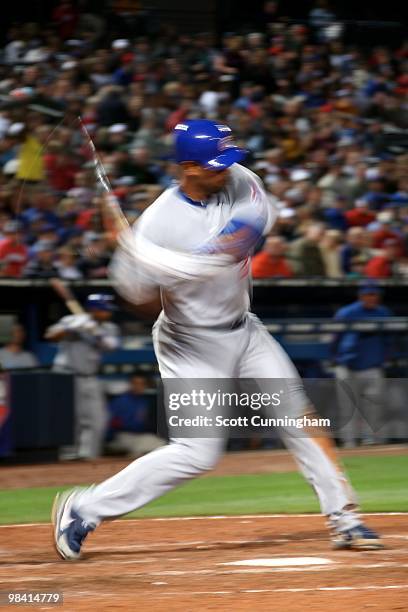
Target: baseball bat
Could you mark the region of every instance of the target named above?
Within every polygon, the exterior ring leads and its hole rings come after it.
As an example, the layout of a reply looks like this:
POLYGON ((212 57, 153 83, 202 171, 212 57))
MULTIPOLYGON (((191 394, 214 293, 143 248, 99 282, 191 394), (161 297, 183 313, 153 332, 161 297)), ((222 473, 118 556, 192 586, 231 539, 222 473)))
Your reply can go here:
POLYGON ((57 294, 64 302, 68 310, 73 314, 84 314, 85 312, 82 306, 77 300, 71 291, 60 279, 56 278, 51 278, 49 282, 51 286, 57 294))
POLYGON ((88 131, 81 118, 80 116, 78 119, 82 133, 86 140, 90 149, 91 154, 94 166, 95 175, 103 190, 104 194, 101 199, 101 211, 103 223, 105 229, 113 241, 117 242, 117 236, 124 230, 129 228, 129 223, 124 214, 117 199, 113 193, 112 187, 104 167, 98 155, 94 144, 88 131))

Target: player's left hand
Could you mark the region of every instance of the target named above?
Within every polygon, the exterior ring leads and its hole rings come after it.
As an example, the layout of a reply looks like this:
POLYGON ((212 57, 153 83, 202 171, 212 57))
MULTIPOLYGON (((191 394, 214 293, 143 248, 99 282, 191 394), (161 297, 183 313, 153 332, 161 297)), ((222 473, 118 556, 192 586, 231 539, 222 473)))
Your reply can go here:
POLYGON ((67 331, 78 332, 91 332, 97 328, 97 324, 87 312, 83 314, 71 315, 65 318, 65 328, 67 331))

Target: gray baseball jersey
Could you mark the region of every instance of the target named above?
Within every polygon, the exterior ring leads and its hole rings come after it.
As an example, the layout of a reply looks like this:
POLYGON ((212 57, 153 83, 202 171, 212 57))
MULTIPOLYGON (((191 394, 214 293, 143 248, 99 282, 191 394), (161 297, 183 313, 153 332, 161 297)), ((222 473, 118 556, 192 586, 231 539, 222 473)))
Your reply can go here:
POLYGON ((95 458, 101 454, 108 418, 102 384, 97 376, 103 352, 113 350, 119 347, 119 328, 111 322, 96 323, 89 314, 80 314, 65 316, 57 323, 48 329, 49 333, 65 331, 66 335, 59 345, 53 366, 54 371, 75 373, 75 423, 74 446, 61 449, 61 458, 95 458))
MULTIPOLYGON (((201 378, 253 378, 267 389, 269 378, 288 379, 289 402, 298 413, 306 410, 308 402, 296 369, 278 342, 274 340, 256 317, 248 313, 250 280, 247 259, 238 262, 225 254, 212 252, 211 245, 226 225, 233 219, 264 226, 264 233, 268 232, 276 216, 274 204, 265 192, 259 179, 252 172, 236 164, 231 167, 228 186, 207 202, 193 202, 176 187, 168 189, 147 209, 132 231, 123 233, 111 266, 112 278, 119 292, 136 304, 150 301, 159 286, 162 294, 163 311, 153 329, 154 346, 163 380, 174 378, 181 380, 201 378)), ((224 449, 225 438, 172 437, 169 444, 133 462, 123 470, 95 487, 86 489, 75 501, 74 508, 85 521, 96 525, 105 519, 121 515, 140 507, 170 490, 177 485, 214 467, 224 449)), ((319 498, 322 512, 330 516, 341 516, 343 528, 357 524, 359 519, 353 512, 345 513, 343 509, 354 503, 354 496, 343 474, 319 439, 298 436, 288 429, 284 429, 281 435, 294 455, 306 479, 311 483, 319 498)))
POLYGON ((114 323, 106 322, 96 324, 91 331, 92 323, 90 315, 68 315, 49 328, 50 332, 67 331, 67 336, 59 344, 57 353, 54 362, 54 369, 61 370, 83 375, 97 375, 103 352, 114 350, 119 347, 119 329, 114 323))
POLYGON ((149 301, 155 288, 161 287, 164 316, 170 321, 179 325, 219 328, 231 326, 248 311, 250 282, 248 257, 238 262, 226 258, 222 260, 215 255, 204 256, 194 255, 217 235, 233 217, 250 223, 261 219, 265 234, 269 231, 276 217, 276 211, 272 197, 265 193, 258 177, 251 171, 235 163, 229 170, 230 176, 227 187, 204 203, 195 202, 185 196, 177 186, 167 189, 144 213, 134 227, 135 237, 144 239, 141 250, 153 245, 158 247, 158 259, 163 258, 161 265, 153 266, 151 262, 145 262, 130 245, 129 252, 119 248, 112 263, 111 271, 117 290, 131 302, 140 303, 149 301), (177 276, 177 255, 184 272, 184 279, 177 276), (168 268, 162 267, 165 261, 168 268))

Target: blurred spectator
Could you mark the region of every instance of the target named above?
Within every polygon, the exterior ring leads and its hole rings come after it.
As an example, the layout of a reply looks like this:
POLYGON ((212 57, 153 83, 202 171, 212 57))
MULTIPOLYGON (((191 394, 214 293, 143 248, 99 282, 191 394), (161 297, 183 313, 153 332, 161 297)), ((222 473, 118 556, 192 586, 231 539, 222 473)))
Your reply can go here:
POLYGON ((24 123, 17 122, 12 124, 7 132, 13 139, 19 150, 17 160, 17 169, 16 176, 19 180, 38 182, 44 180, 45 176, 42 152, 42 144, 37 135, 29 130, 24 123))
POLYGON ((376 216, 369 208, 369 203, 365 198, 361 198, 356 200, 354 204, 354 208, 345 212, 345 216, 349 227, 365 227, 375 220, 376 216))
POLYGON ((390 209, 377 214, 377 221, 372 231, 372 247, 376 249, 380 249, 387 243, 392 240, 399 245, 398 255, 403 256, 405 253, 403 240, 398 231, 392 229, 392 224, 394 220, 393 214, 390 209))
POLYGON ((164 165, 164 170, 161 175, 159 179, 160 186, 165 189, 173 185, 177 179, 179 172, 178 165, 171 161, 164 165))
POLYGON ((52 18, 57 27, 58 34, 61 39, 67 39, 73 36, 78 19, 78 15, 71 0, 60 0, 60 1, 53 11, 52 18))
POLYGON ((329 3, 325 0, 318 0, 314 3, 314 7, 310 10, 309 15, 309 21, 312 26, 318 30, 320 37, 324 39, 325 35, 324 33, 326 28, 335 21, 335 16, 333 12, 329 9, 329 3))
POLYGON ((122 88, 115 85, 109 85, 101 92, 100 101, 97 108, 97 121, 100 126, 107 127, 116 124, 127 124, 128 112, 123 97, 123 92, 122 88))
POLYGON ((340 253, 341 255, 342 236, 341 232, 337 230, 326 230, 320 243, 320 247, 323 259, 326 275, 330 278, 341 278, 343 275, 341 267, 341 260, 340 253))
POLYGON ((55 261, 55 246, 52 242, 43 240, 35 244, 34 251, 34 257, 27 265, 24 271, 24 277, 33 279, 37 278, 42 279, 47 279, 58 276, 58 268, 55 261))
POLYGON ((26 185, 23 193, 25 200, 25 207, 22 213, 19 215, 24 224, 27 225, 34 221, 40 220, 55 227, 59 226, 60 221, 57 213, 57 209, 56 205, 57 199, 54 193, 48 188, 43 188, 40 186, 28 186, 26 185))
MULTIPOLYGON (((343 426, 340 432, 341 440, 346 447, 353 447, 360 438, 365 443, 382 443, 386 441, 386 435, 380 428, 384 418, 384 364, 392 355, 392 341, 389 335, 379 332, 346 331, 337 335, 332 346, 336 363, 336 378, 343 383, 338 388, 338 397, 340 410, 339 421, 343 426), (344 385, 350 388, 351 394, 345 391, 344 385)), ((373 282, 366 281, 360 285, 357 301, 338 310, 334 318, 338 321, 345 321, 378 319, 390 317, 393 313, 385 306, 381 305, 381 289, 373 282)))
POLYGON ((2 348, 0 348, 0 370, 12 370, 22 368, 33 368, 38 366, 38 361, 34 354, 24 349, 25 336, 26 336, 24 328, 21 324, 17 323, 12 326, 10 341, 2 348))
MULTIPOLYGON (((90 175, 89 170, 78 170, 74 176, 74 186, 67 191, 68 198, 72 198, 71 203, 71 208, 85 207, 91 203, 95 193, 95 188, 93 176, 90 175)), ((65 210, 65 212, 70 212, 69 210, 65 210)))
POLYGON ((0 276, 17 278, 21 277, 24 268, 28 259, 28 251, 26 247, 23 243, 22 226, 18 221, 9 221, 4 224, 3 228, 4 238, 0 242, 0 276))
POLYGON ((277 277, 286 278, 294 276, 290 265, 285 257, 286 243, 282 237, 278 236, 271 236, 266 239, 265 245, 262 250, 252 257, 252 274, 254 278, 270 278, 277 277))
POLYGON ((384 242, 384 246, 379 255, 372 258, 366 265, 364 271, 366 276, 370 278, 390 278, 397 275, 397 269, 395 265, 399 255, 400 246, 397 240, 393 239, 389 239, 384 242))
POLYGON ((360 254, 362 255, 357 255, 352 258, 350 268, 350 272, 346 275, 350 279, 361 279, 365 277, 365 268, 367 261, 366 255, 360 254))
POLYGON ((292 242, 290 248, 290 258, 291 264, 297 276, 303 276, 307 277, 314 276, 325 276, 324 261, 319 246, 321 240, 324 232, 324 225, 316 223, 307 226, 304 233, 304 236, 292 242))
POLYGON ((333 203, 324 209, 323 215, 326 222, 329 228, 334 230, 345 231, 348 227, 348 223, 346 215, 345 210, 344 211, 346 201, 344 197, 339 195, 333 202, 333 203))
POLYGON ((155 409, 154 397, 146 395, 146 382, 144 377, 136 375, 130 378, 128 391, 112 399, 109 405, 109 411, 111 416, 110 427, 110 435, 114 438, 108 445, 109 451, 123 452, 135 457, 142 455, 164 445, 165 441, 158 437, 155 433, 154 419, 155 409))
POLYGON ((75 184, 75 176, 79 171, 79 167, 74 158, 73 154, 69 151, 63 149, 61 144, 61 148, 57 148, 51 153, 45 154, 44 159, 49 183, 54 190, 58 192, 66 192, 74 188, 75 184))
POLYGON ((150 160, 150 154, 147 148, 140 147, 132 150, 131 153, 131 162, 130 171, 135 180, 138 185, 142 184, 153 184, 157 182, 157 176, 154 171, 154 168, 150 160))
POLYGON ((66 246, 62 247, 58 250, 58 256, 55 265, 58 271, 58 276, 63 279, 68 280, 78 280, 84 278, 77 264, 77 259, 74 252, 72 248, 66 246))
POLYGON ((341 267, 343 274, 347 275, 351 273, 353 264, 356 260, 356 258, 360 258, 360 263, 364 258, 366 263, 370 257, 370 254, 367 248, 367 242, 366 235, 363 229, 359 227, 352 227, 347 231, 346 238, 346 243, 342 246, 340 255, 341 261, 341 267))
MULTIPOLYGON (((22 243, 31 248, 45 237, 37 231, 42 224, 53 224, 57 246, 68 246, 83 252, 80 269, 85 277, 102 277, 107 267, 95 260, 87 266, 86 244, 80 235, 87 231, 101 232, 97 226, 98 192, 89 145, 84 141, 77 117, 81 114, 125 211, 135 215, 154 198, 140 196, 148 185, 163 190, 178 176, 171 158, 171 131, 179 121, 205 116, 231 125, 237 141, 251 152, 245 163, 261 175, 269 191, 279 199, 279 217, 273 231, 292 243, 304 241, 307 224, 323 221, 326 228, 348 233, 340 258, 344 275, 364 274, 364 257, 371 257, 370 248, 382 249, 386 240, 394 238, 402 243, 396 262, 403 269, 405 252, 404 207, 408 202, 406 127, 406 45, 395 40, 391 46, 368 45, 362 28, 360 44, 350 44, 330 4, 322 0, 309 6, 308 24, 287 21, 286 14, 295 14, 281 2, 267 1, 251 22, 219 35, 217 47, 210 32, 190 36, 152 24, 147 32, 145 22, 115 14, 112 24, 89 3, 61 0, 49 14, 50 23, 43 31, 33 23, 10 28, 3 51, 0 123, 0 213, 24 223, 22 243), (361 239, 349 233, 349 229, 367 229, 361 239)), ((312 265, 293 260, 295 275, 327 273, 317 255, 322 240, 316 239, 312 265)))
POLYGON ((55 226, 49 223, 43 223, 41 218, 33 221, 30 225, 30 233, 27 238, 27 243, 33 245, 30 249, 30 257, 35 253, 35 249, 38 244, 43 244, 44 242, 56 244, 58 240, 58 233, 56 230, 55 226))
POLYGON ((85 278, 102 278, 107 276, 107 269, 110 259, 110 255, 106 241, 103 236, 103 235, 92 232, 90 232, 86 238, 86 245, 83 254, 78 263, 78 267, 80 271, 85 278))
POLYGON ((298 219, 296 213, 296 211, 291 208, 285 208, 280 210, 280 212, 274 228, 276 232, 288 241, 292 241, 296 237, 297 233, 297 225, 298 219))

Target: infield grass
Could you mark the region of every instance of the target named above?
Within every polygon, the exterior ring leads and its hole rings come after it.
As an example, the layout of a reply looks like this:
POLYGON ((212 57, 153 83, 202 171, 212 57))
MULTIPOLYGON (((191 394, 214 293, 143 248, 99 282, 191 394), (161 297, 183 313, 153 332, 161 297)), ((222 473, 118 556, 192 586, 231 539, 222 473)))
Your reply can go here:
MULTIPOLYGON (((128 517, 160 517, 202 515, 230 515, 268 513, 299 513, 318 512, 319 508, 312 490, 297 472, 233 476, 210 476, 194 480, 183 486, 176 489, 134 513, 129 514, 128 517)), ((395 511, 408 511, 408 455, 389 456, 357 456, 344 459, 347 471, 358 494, 362 509, 366 512, 395 511)), ((54 495, 61 489, 57 487, 33 488, 1 490, 0 495, 0 524, 17 523, 48 522, 50 518, 50 510, 54 495)))

